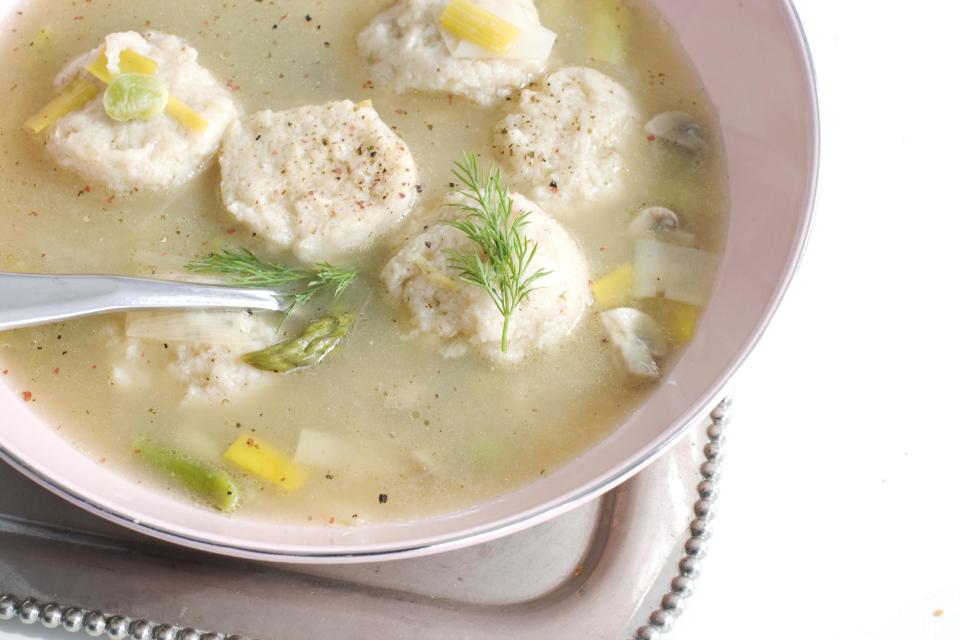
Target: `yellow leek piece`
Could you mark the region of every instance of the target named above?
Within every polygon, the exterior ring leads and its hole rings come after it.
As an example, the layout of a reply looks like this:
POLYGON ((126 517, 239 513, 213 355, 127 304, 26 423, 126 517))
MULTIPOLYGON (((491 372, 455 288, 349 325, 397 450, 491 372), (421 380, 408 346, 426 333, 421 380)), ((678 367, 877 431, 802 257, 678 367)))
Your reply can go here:
POLYGON ((355 104, 357 109, 366 108, 373 108, 373 101, 369 99, 365 99, 355 104))
POLYGON ((295 464, 284 454, 251 435, 245 435, 238 438, 227 450, 224 454, 224 458, 251 473, 265 479, 287 491, 295 491, 301 487, 307 479, 308 472, 305 468, 295 464))
POLYGON ((608 309, 629 305, 633 298, 634 280, 633 264, 627 263, 610 272, 592 285, 594 297, 603 308, 608 309))
POLYGON ((196 132, 201 132, 207 128, 208 121, 187 105, 174 96, 170 95, 167 103, 166 110, 168 114, 179 122, 186 128, 196 132))
POLYGON ((43 26, 30 43, 31 51, 35 55, 43 53, 46 49, 50 47, 52 42, 52 31, 49 26, 43 26))
MULTIPOLYGON (((134 73, 148 75, 155 75, 159 68, 159 64, 151 58, 141 55, 131 50, 122 50, 119 57, 119 67, 121 73, 134 73)), ((104 83, 108 83, 113 79, 113 75, 108 71, 108 61, 105 52, 101 52, 98 58, 92 63, 86 67, 87 71, 104 83)))
POLYGON ((667 334, 671 342, 675 344, 685 344, 692 339, 696 331, 701 314, 701 308, 691 304, 660 297, 656 298, 645 298, 641 303, 641 308, 658 322, 667 334))
POLYGON ((25 128, 35 134, 40 133, 61 118, 69 113, 83 108, 99 94, 101 88, 84 77, 78 77, 71 81, 64 90, 37 113, 26 121, 25 128))
POLYGON ((621 64, 625 62, 627 45, 623 22, 626 18, 625 14, 626 10, 619 0, 595 0, 593 9, 590 14, 590 34, 588 44, 588 54, 591 59, 601 62, 612 64, 621 64))
POLYGON ((520 29, 509 22, 467 0, 453 0, 445 9, 440 19, 441 26, 454 36, 476 44, 499 54, 506 54, 520 36, 520 29))

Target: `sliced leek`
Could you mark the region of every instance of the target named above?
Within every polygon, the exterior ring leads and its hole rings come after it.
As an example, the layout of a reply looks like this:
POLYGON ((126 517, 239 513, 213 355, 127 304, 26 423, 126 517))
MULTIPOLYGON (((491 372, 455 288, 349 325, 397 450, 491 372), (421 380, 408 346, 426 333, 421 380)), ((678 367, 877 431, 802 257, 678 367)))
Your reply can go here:
POLYGON ((166 110, 169 115, 178 121, 181 125, 190 130, 196 132, 201 132, 205 130, 209 122, 202 116, 180 100, 175 95, 170 95, 167 102, 166 110))
POLYGON ((625 62, 627 44, 625 31, 622 23, 624 10, 620 0, 594 0, 592 10, 590 14, 590 34, 588 44, 588 56, 594 60, 610 64, 621 64, 625 62))
POLYGON ((119 122, 127 122, 131 120, 150 120, 163 113, 169 98, 168 90, 160 80, 151 75, 135 73, 123 73, 113 78, 108 85, 103 97, 103 106, 108 117, 119 122))
POLYGON ((440 19, 441 26, 453 36, 473 43, 499 54, 508 53, 520 35, 520 29, 506 20, 468 0, 453 0, 444 11, 440 19))
POLYGON ((245 435, 236 439, 224 454, 224 458, 241 468, 274 484, 287 491, 295 491, 301 487, 307 479, 308 473, 305 468, 290 461, 286 455, 252 435, 245 435))
POLYGON ((36 114, 27 120, 24 127, 35 134, 41 132, 69 113, 82 109, 91 101, 96 98, 100 91, 100 87, 83 76, 76 78, 69 83, 63 91, 52 100, 36 114))
MULTIPOLYGON (((122 50, 119 55, 119 74, 132 73, 148 75, 156 75, 159 69, 159 64, 154 60, 130 50, 122 50)), ((95 77, 105 83, 109 83, 115 76, 108 69, 108 60, 105 52, 101 52, 97 59, 86 67, 87 71, 95 77)))
POLYGON ((608 309, 629 304, 634 298, 634 273, 632 264, 628 263, 615 269, 594 283, 592 287, 594 298, 601 307, 608 309))

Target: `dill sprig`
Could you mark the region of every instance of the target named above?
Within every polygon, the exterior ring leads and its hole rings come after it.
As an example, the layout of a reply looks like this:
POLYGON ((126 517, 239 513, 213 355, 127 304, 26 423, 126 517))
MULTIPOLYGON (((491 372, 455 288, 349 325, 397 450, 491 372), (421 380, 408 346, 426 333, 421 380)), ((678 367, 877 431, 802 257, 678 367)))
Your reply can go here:
POLYGON ((477 246, 471 255, 446 249, 451 266, 460 272, 461 281, 483 288, 493 301, 503 317, 501 351, 506 353, 510 320, 520 303, 535 290, 534 283, 551 273, 542 268, 527 276, 539 245, 530 241, 524 234, 531 212, 513 213, 513 202, 506 187, 502 183, 501 171, 492 166, 485 174, 479 167, 477 155, 464 153, 463 161, 455 164, 454 175, 465 188, 456 191, 468 201, 464 204, 454 204, 464 212, 462 219, 442 221, 461 231, 477 246))
POLYGON ((332 287, 335 300, 340 296, 358 275, 357 271, 339 268, 327 262, 318 264, 312 270, 290 267, 281 263, 263 261, 246 248, 237 251, 226 249, 217 253, 212 253, 202 259, 189 263, 186 268, 192 272, 228 276, 232 285, 257 288, 293 288, 287 294, 291 302, 283 314, 284 322, 294 310, 307 303, 316 295, 332 287))

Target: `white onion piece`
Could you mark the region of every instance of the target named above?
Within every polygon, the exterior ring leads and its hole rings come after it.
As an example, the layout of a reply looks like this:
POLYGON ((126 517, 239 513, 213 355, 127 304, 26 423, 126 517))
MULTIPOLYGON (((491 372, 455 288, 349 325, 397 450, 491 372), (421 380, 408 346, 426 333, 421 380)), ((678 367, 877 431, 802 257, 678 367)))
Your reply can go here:
POLYGON ((642 239, 637 242, 634 266, 634 292, 638 297, 645 298, 662 296, 668 299, 703 307, 708 300, 719 263, 719 257, 713 253, 653 240, 642 239))
POLYGON ((126 315, 126 337, 165 342, 257 348, 258 342, 253 330, 257 325, 256 319, 245 311, 152 311, 130 313, 126 315))
POLYGON ((356 461, 363 459, 370 469, 370 465, 379 472, 393 474, 411 471, 424 471, 426 467, 426 460, 416 460, 404 453, 375 446, 368 446, 337 435, 322 431, 306 429, 301 431, 297 448, 294 457, 294 462, 299 465, 322 468, 326 470, 335 470, 339 473, 347 473, 356 468, 356 461))
POLYGON ((601 313, 601 320, 613 346, 617 349, 628 372, 635 376, 648 379, 660 378, 660 369, 654 358, 665 356, 669 350, 669 344, 665 333, 656 321, 648 315, 636 309, 630 308, 620 308, 601 313))

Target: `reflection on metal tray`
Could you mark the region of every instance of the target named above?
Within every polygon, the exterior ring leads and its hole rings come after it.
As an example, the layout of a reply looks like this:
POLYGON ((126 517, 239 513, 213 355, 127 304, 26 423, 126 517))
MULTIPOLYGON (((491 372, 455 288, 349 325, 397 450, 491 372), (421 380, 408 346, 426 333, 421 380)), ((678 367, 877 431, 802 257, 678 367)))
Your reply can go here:
MULTIPOLYGON (((0 465, 0 592, 34 599, 28 602, 0 599, 0 618, 15 616, 22 621, 99 632, 118 638, 225 638, 221 633, 202 634, 193 629, 212 629, 260 639, 313 640, 320 638, 505 638, 651 638, 668 629, 690 591, 712 513, 713 480, 724 421, 722 404, 706 429, 694 429, 660 459, 622 487, 564 516, 504 539, 431 557, 366 565, 316 567, 265 565, 193 552, 141 536, 94 517, 49 494, 8 467, 0 465), (693 539, 686 531, 694 503, 693 539), (49 602, 89 608, 66 610, 49 602), (671 580, 681 558, 681 575, 671 580), (699 466, 702 449, 709 461, 699 466), (636 629, 650 615, 650 626, 636 629)), ((33 627, 31 637, 72 637, 33 627)), ((0 633, 13 625, 0 622, 0 633)))

